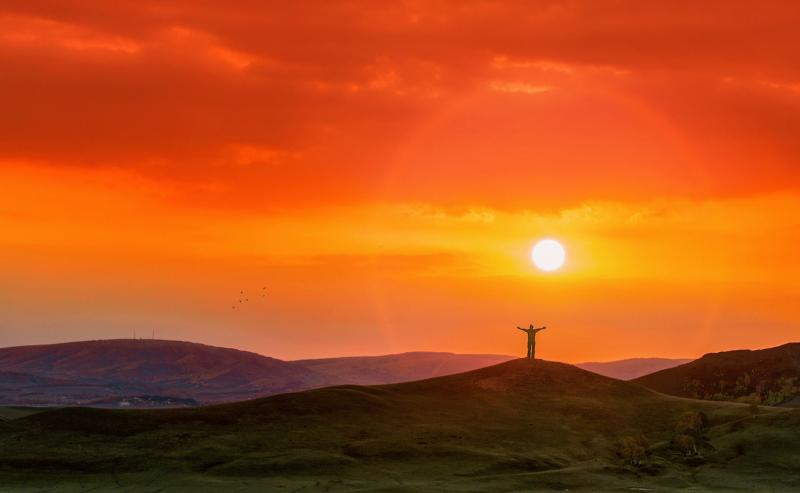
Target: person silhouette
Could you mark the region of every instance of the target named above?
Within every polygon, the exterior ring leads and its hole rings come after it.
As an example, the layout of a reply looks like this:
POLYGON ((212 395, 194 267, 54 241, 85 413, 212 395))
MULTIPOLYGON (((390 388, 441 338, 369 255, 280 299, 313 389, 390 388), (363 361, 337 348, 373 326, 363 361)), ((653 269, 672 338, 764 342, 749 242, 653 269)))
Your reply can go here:
POLYGON ((533 324, 530 324, 530 326, 527 330, 518 326, 517 329, 527 333, 528 337, 527 346, 527 358, 531 359, 535 359, 536 334, 540 331, 546 329, 546 326, 535 328, 533 324))

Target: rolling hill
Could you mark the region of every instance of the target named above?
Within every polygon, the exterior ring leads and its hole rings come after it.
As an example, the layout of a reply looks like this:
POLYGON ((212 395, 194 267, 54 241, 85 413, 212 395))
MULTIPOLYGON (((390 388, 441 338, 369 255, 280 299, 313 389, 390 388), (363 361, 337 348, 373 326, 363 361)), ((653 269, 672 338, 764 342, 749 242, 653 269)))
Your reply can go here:
POLYGON ((99 340, 58 344, 1 348, 0 356, 0 402, 17 404, 116 405, 133 396, 151 396, 150 404, 157 405, 162 396, 206 402, 231 401, 332 384, 326 377, 304 367, 249 352, 185 342, 154 340, 99 340))
POLYGON ((606 376, 623 380, 630 380, 664 369, 669 368, 690 362, 691 359, 642 358, 641 358, 634 358, 605 362, 591 362, 579 363, 574 366, 606 376))
POLYGON ((800 343, 791 343, 776 347, 759 350, 740 350, 706 354, 700 359, 672 368, 663 370, 635 379, 635 382, 663 393, 678 396, 706 399, 723 400, 738 400, 775 405, 791 402, 800 394, 800 343))
POLYGON ((678 490, 738 489, 744 491, 792 491, 800 487, 800 411, 771 408, 756 409, 742 404, 691 400, 658 394, 636 384, 607 378, 564 364, 541 361, 515 360, 460 374, 400 384, 376 386, 339 386, 203 408, 148 410, 53 409, 0 424, 0 444, 25 443, 25 447, 0 446, 0 484, 61 491, 113 488, 118 491, 139 491, 158 488, 169 491, 218 491, 223 488, 239 491, 508 491, 553 490, 616 491, 637 489, 678 490), (699 454, 688 458, 670 444, 677 424, 685 412, 704 413, 709 422, 699 441, 699 454), (619 455, 619 444, 632 440, 649 443, 650 452, 638 468, 619 455))

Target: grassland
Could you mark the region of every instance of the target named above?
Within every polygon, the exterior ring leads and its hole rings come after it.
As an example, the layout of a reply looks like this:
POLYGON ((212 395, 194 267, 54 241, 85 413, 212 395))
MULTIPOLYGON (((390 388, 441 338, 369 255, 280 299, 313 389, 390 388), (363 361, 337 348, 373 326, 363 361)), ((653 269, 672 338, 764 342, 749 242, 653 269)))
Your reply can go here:
POLYGON ((480 370, 410 383, 369 387, 341 386, 207 408, 140 411, 119 411, 73 408, 48 411, 0 423, 0 490, 5 491, 394 491, 522 491, 541 490, 628 491, 639 488, 661 491, 796 491, 800 486, 800 411, 755 407, 732 403, 691 400, 657 394, 638 385, 602 377, 568 365, 538 361, 516 360, 480 370), (710 419, 697 456, 686 457, 669 446, 675 424, 684 411, 702 411, 710 419), (643 435, 650 444, 650 454, 640 467, 629 466, 616 452, 620 437, 643 435))
POLYGON ((13 406, 9 406, 5 407, 0 407, 0 421, 8 421, 25 417, 44 411, 46 409, 40 408, 25 407, 13 406))

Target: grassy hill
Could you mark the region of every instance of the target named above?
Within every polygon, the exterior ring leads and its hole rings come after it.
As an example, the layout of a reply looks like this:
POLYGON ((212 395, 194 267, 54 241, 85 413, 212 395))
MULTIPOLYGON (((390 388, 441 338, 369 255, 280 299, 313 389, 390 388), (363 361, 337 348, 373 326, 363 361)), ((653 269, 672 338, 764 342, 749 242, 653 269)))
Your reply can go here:
POLYGON ((7 407, 0 407, 0 421, 8 421, 28 416, 35 414, 44 410, 43 408, 20 407, 9 406, 7 407))
POLYGON ((664 369, 673 367, 690 362, 691 359, 642 358, 641 358, 633 358, 620 360, 604 362, 591 362, 579 363, 575 365, 580 368, 613 378, 624 380, 630 380, 664 369))
POLYGON ((662 490, 717 487, 786 491, 800 487, 800 412, 727 403, 690 400, 660 395, 640 386, 596 375, 569 365, 541 361, 515 360, 479 370, 409 383, 368 387, 344 386, 274 396, 252 401, 193 409, 115 411, 81 408, 51 410, 0 424, 0 482, 11 489, 49 487, 48 491, 113 488, 122 491, 216 491, 223 488, 239 491, 469 491, 575 490, 598 491, 646 487, 662 490), (697 456, 686 457, 670 445, 676 425, 686 411, 703 412, 709 419, 697 456), (640 436, 650 444, 651 451, 641 467, 630 466, 618 453, 621 439, 640 436))
POLYGON ((640 384, 666 394, 703 399, 724 400, 737 400, 774 405, 790 402, 800 394, 800 343, 790 343, 781 346, 760 350, 742 350, 721 352, 708 354, 699 359, 686 364, 656 372, 633 380, 640 384))

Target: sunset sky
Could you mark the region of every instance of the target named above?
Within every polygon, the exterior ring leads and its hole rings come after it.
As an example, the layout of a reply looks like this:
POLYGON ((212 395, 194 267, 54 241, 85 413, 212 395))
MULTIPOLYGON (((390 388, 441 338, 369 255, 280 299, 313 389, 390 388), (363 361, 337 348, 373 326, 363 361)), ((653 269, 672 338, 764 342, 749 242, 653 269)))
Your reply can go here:
POLYGON ((284 359, 424 350, 524 354, 524 336, 513 327, 533 322, 550 328, 540 335, 537 356, 571 362, 644 356, 689 357, 727 349, 769 347, 800 338, 800 11, 796 2, 484 1, 349 2, 6 0, 0 10, 0 346, 153 335, 249 350, 284 359), (533 244, 547 237, 559 239, 568 253, 562 270, 539 272, 529 258, 533 244))

